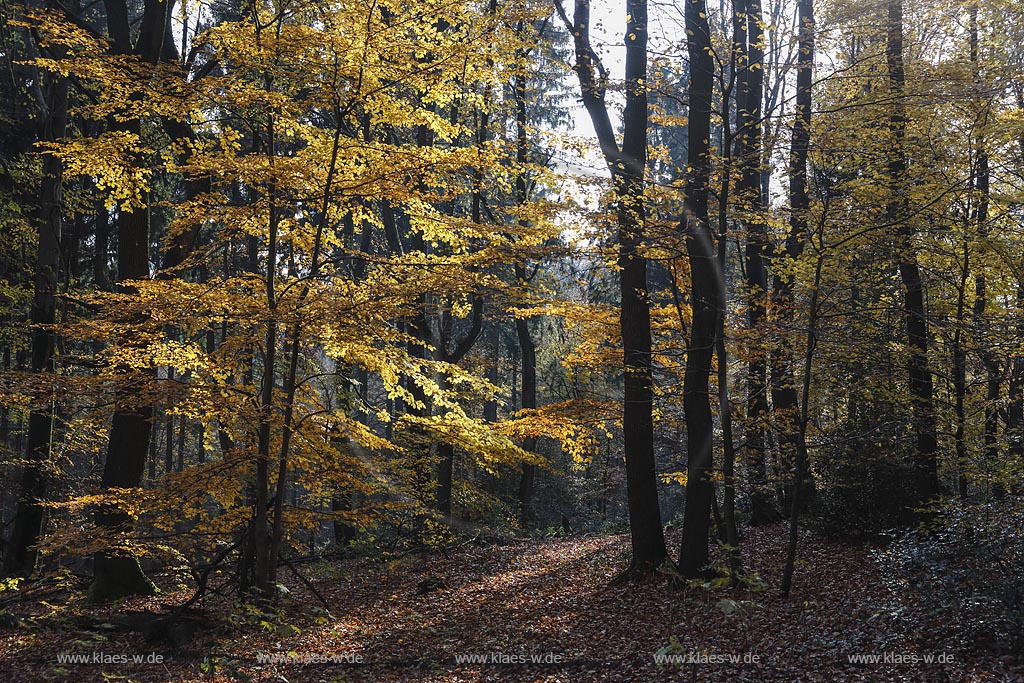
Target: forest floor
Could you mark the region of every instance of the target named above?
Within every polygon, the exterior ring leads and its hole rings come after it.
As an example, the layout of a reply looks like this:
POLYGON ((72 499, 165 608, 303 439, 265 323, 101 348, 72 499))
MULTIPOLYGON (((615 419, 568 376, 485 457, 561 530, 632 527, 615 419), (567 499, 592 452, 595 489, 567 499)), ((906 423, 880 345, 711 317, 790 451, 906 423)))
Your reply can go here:
POLYGON ((743 545, 744 570, 757 573, 769 587, 761 591, 694 588, 672 591, 664 575, 637 585, 609 586, 628 556, 628 535, 509 541, 501 544, 466 544, 443 555, 407 555, 387 562, 352 559, 308 563, 298 567, 329 605, 329 611, 292 572, 283 572, 289 591, 276 616, 248 614, 218 597, 209 598, 187 621, 191 629, 174 648, 164 633, 154 639, 126 628, 125 614, 169 609, 189 596, 188 591, 124 602, 106 610, 91 609, 69 595, 12 604, 0 625, 0 678, 8 683, 46 681, 269 681, 342 683, 418 681, 435 682, 746 681, 764 683, 799 681, 1024 681, 1024 658, 947 650, 901 618, 899 600, 868 547, 826 541, 812 532, 803 533, 792 599, 784 601, 777 596, 786 530, 778 526, 748 530, 743 545), (675 664, 657 663, 659 655, 681 657, 675 664), (851 663, 862 655, 880 661, 851 663))

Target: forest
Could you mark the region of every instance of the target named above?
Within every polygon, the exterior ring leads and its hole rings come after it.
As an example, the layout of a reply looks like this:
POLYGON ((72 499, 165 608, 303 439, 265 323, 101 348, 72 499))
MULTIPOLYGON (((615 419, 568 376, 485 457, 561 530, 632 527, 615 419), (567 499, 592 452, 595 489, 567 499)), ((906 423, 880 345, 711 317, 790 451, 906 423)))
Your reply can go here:
POLYGON ((1024 6, 1014 0, 4 0, 0 23, 0 678, 21 681, 424 681, 1024 681, 1024 6))

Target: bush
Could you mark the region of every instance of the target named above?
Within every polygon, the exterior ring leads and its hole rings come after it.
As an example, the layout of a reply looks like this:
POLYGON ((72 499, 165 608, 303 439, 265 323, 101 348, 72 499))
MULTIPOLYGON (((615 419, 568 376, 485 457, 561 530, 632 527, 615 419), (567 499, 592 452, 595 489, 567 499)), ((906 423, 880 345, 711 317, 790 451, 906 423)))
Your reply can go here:
POLYGON ((818 494, 812 509, 822 532, 831 536, 859 538, 879 536, 894 529, 910 525, 913 521, 912 510, 907 507, 907 501, 914 499, 911 453, 912 443, 908 421, 901 418, 898 411, 889 411, 884 417, 882 407, 876 407, 874 413, 846 423, 835 433, 829 443, 820 449, 812 466, 817 477, 818 494))
POLYGON ((948 504, 930 528, 906 532, 882 554, 884 564, 892 570, 892 579, 904 598, 904 615, 946 646, 972 651, 980 649, 1015 652, 1024 651, 1024 538, 1020 531, 1024 522, 1024 499, 1006 499, 978 505, 948 504))

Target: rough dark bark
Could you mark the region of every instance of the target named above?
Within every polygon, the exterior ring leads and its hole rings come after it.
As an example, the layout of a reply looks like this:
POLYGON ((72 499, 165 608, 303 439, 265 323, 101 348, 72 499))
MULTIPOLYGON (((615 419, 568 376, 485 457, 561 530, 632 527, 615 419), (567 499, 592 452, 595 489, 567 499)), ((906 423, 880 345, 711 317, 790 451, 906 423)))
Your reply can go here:
POLYGON ((680 573, 687 579, 709 576, 709 528, 714 491, 711 476, 712 472, 713 426, 709 387, 709 380, 718 327, 718 320, 723 308, 723 285, 715 254, 708 214, 710 167, 710 125, 714 65, 711 50, 711 39, 705 0, 686 2, 685 20, 690 68, 689 107, 687 128, 689 173, 687 178, 685 214, 680 226, 685 235, 691 276, 692 321, 686 359, 683 393, 687 438, 687 477, 682 540, 679 564, 680 573))

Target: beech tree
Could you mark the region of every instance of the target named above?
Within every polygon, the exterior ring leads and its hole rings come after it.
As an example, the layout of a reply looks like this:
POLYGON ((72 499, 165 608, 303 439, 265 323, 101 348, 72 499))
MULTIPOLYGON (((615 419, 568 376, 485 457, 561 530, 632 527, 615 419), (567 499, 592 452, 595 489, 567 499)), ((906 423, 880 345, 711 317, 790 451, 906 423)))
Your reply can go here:
POLYGON ((642 250, 646 209, 644 195, 647 152, 647 0, 627 0, 626 8, 625 108, 623 112, 621 145, 616 138, 607 103, 608 74, 590 40, 591 20, 589 0, 576 0, 572 21, 559 3, 560 16, 573 36, 576 62, 575 66, 583 102, 594 128, 602 155, 611 175, 617 206, 620 330, 623 349, 623 391, 622 418, 633 560, 621 579, 630 580, 650 573, 663 564, 667 556, 663 534, 655 473, 652 376, 651 369, 651 327, 646 258, 642 250))
MULTIPOLYGON (((59 158, 48 154, 43 160, 38 213, 35 220, 37 227, 37 246, 31 320, 33 325, 31 370, 35 373, 54 373, 55 336, 52 327, 55 322, 56 298, 60 277, 60 252, 64 217, 63 188, 63 166, 59 158)), ((46 496, 52 434, 54 430, 53 404, 38 406, 30 412, 26 448, 25 466, 22 471, 17 504, 5 557, 5 568, 10 572, 30 572, 36 565, 35 546, 42 535, 45 516, 42 504, 46 496)), ((68 78, 59 74, 47 74, 40 142, 54 143, 66 136, 68 121, 68 78)), ((53 57, 60 59, 66 57, 66 52, 58 47, 53 57)))
POLYGON ((687 433, 687 463, 686 498, 679 566, 685 579, 707 576, 709 557, 709 532, 712 502, 713 432, 709 382, 719 317, 722 313, 723 299, 722 275, 717 265, 709 220, 708 197, 711 166, 710 145, 710 130, 714 65, 706 4, 701 0, 686 3, 685 14, 690 75, 687 136, 688 142, 686 204, 679 228, 685 235, 691 278, 690 294, 693 320, 687 345, 686 366, 683 390, 687 433))
POLYGON ((612 580, 624 583, 662 573, 712 586, 750 581, 742 524, 765 525, 784 559, 780 593, 796 595, 800 526, 809 515, 831 534, 863 537, 916 524, 923 510, 942 524, 944 507, 1014 497, 1024 465, 1021 227, 1024 99, 1016 28, 998 23, 1021 12, 1003 0, 949 6, 929 0, 887 0, 882 4, 689 0, 680 6, 686 36, 650 34, 665 14, 642 0, 625 2, 623 79, 605 68, 595 6, 481 1, 227 3, 209 7, 109 0, 90 5, 5 6, 0 90, 9 100, 0 129, 0 457, 5 573, 20 577, 92 570, 92 598, 101 601, 187 583, 189 606, 215 589, 267 607, 296 558, 359 553, 387 558, 455 552, 470 540, 629 531, 630 562, 612 580), (573 131, 568 92, 577 93, 594 131, 573 131), (667 550, 665 528, 682 515, 678 565, 667 550))

